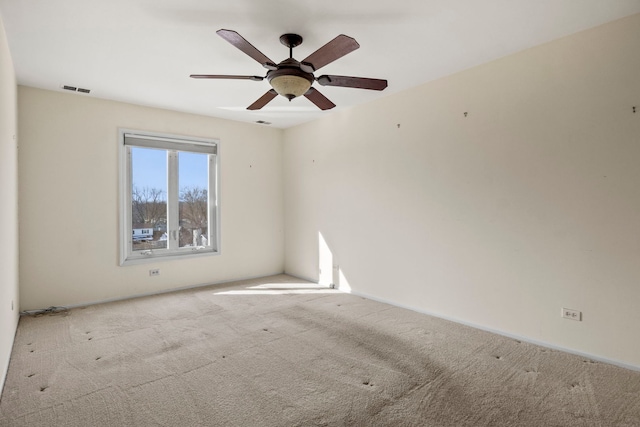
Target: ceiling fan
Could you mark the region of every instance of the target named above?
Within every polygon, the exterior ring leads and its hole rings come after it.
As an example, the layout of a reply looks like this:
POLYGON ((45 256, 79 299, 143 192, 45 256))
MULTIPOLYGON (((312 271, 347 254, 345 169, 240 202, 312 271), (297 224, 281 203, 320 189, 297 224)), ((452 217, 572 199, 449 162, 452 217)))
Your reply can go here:
POLYGON ((322 86, 333 86, 375 90, 381 91, 387 87, 387 80, 357 77, 329 75, 314 76, 314 72, 326 65, 346 55, 359 47, 355 39, 341 34, 301 61, 298 61, 292 57, 293 48, 300 45, 303 40, 301 36, 296 34, 285 34, 280 37, 280 42, 289 48, 289 57, 277 64, 267 57, 235 31, 220 29, 217 34, 234 46, 258 62, 268 70, 265 77, 257 76, 227 75, 213 75, 191 74, 190 78, 209 79, 234 79, 260 81, 267 79, 272 88, 246 109, 251 110, 258 110, 262 108, 279 94, 290 100, 303 95, 319 108, 325 110, 332 109, 336 105, 311 86, 315 80, 322 86))

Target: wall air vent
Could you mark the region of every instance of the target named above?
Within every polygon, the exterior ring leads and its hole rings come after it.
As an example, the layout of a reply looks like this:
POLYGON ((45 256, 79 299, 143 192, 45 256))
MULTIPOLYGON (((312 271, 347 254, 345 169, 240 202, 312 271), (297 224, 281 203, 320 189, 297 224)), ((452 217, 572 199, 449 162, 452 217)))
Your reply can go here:
POLYGON ((67 85, 62 85, 61 87, 62 89, 71 91, 75 92, 86 93, 86 94, 90 93, 90 89, 81 88, 67 85))

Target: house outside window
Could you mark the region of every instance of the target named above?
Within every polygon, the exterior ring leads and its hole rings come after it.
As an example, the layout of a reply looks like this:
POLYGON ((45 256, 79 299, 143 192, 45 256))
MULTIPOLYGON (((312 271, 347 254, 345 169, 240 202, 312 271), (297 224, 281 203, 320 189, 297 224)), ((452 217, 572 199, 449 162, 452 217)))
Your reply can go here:
POLYGON ((196 138, 136 131, 120 130, 120 190, 121 196, 120 223, 121 237, 120 264, 124 265, 162 258, 192 256, 219 253, 218 176, 218 160, 219 140, 196 138))

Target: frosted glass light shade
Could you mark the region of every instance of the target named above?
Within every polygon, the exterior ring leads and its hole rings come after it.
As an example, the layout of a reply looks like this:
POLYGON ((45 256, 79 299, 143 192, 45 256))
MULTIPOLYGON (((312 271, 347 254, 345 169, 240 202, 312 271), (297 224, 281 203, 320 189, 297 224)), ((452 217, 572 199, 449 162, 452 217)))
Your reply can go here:
POLYGON ((300 96, 307 92, 311 86, 311 82, 306 78, 296 75, 283 75, 274 77, 270 80, 270 84, 277 93, 290 99, 300 96))

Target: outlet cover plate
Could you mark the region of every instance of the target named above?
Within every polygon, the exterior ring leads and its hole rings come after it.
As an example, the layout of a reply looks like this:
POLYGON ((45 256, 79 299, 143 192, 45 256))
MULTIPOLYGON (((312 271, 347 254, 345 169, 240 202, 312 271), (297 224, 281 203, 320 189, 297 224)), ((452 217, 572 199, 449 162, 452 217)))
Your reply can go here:
POLYGON ((561 316, 564 318, 579 321, 583 320, 582 319, 582 315, 581 311, 566 308, 562 308, 561 316))

